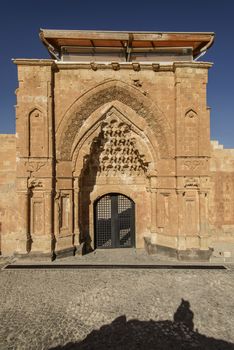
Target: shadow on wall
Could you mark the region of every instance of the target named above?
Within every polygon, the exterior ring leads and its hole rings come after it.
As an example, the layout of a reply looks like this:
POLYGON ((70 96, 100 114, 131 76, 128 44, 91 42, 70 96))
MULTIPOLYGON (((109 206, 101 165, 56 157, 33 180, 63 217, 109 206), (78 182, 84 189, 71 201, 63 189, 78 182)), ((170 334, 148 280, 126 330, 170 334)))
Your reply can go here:
POLYGON ((83 166, 79 179, 79 200, 78 204, 79 210, 79 230, 80 234, 79 241, 80 243, 84 243, 84 254, 88 253, 92 251, 91 242, 92 241, 89 232, 90 227, 89 216, 89 209, 91 201, 90 199, 90 195, 96 183, 97 174, 100 170, 100 156, 103 149, 103 141, 104 143, 103 134, 102 130, 99 135, 92 141, 90 148, 90 154, 84 157, 84 161, 83 166))
POLYGON ((190 303, 182 298, 181 303, 176 311, 174 315, 174 321, 167 320, 163 321, 141 321, 133 319, 128 321, 125 315, 118 317, 110 324, 102 326, 99 330, 94 330, 82 341, 75 343, 69 343, 63 346, 58 346, 49 350, 70 350, 74 349, 81 350, 105 350, 109 349, 114 350, 133 350, 137 349, 144 350, 190 350, 194 349, 205 350, 234 350, 234 344, 221 340, 207 337, 194 330, 193 318, 194 314, 190 308, 190 303))

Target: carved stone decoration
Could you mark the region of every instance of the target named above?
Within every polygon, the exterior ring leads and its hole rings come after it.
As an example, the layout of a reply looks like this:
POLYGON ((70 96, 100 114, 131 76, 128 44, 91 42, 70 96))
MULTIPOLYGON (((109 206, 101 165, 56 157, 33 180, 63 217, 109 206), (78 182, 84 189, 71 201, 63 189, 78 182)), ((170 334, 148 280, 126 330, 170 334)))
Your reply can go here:
POLYGON ((91 62, 90 65, 92 70, 96 71, 98 69, 98 65, 94 62, 91 62))
POLYGON ((145 158, 145 156, 138 151, 136 144, 136 140, 131 130, 130 126, 114 117, 105 120, 101 126, 101 132, 98 138, 94 140, 91 149, 90 155, 85 158, 84 160, 86 171, 86 175, 96 172, 99 177, 99 175, 110 176, 114 176, 122 174, 126 174, 132 176, 137 176, 146 173, 148 168, 148 163, 145 158))
POLYGON ((30 189, 43 187, 43 184, 41 180, 34 178, 29 178, 28 181, 28 188, 30 189))
POLYGON ((184 187, 187 188, 198 188, 199 186, 199 180, 198 178, 190 177, 191 178, 186 178, 185 181, 184 187))
POLYGON ((139 63, 135 62, 137 63, 132 63, 133 69, 135 71, 140 71, 141 68, 139 63))
POLYGON ((27 171, 31 173, 37 172, 40 169, 47 164, 45 163, 47 162, 43 162, 29 161, 31 162, 26 162, 24 163, 27 171))
POLYGON ((197 114, 193 109, 189 109, 185 114, 185 117, 187 117, 191 119, 196 117, 197 115, 197 114))
POLYGON ((133 79, 133 85, 137 87, 142 87, 143 84, 141 80, 137 79, 133 79))
POLYGON ((149 108, 142 100, 141 93, 136 97, 134 93, 129 93, 128 86, 124 87, 114 86, 111 85, 88 97, 83 104, 82 103, 70 119, 66 129, 64 131, 60 146, 59 147, 61 160, 71 160, 71 151, 73 143, 78 131, 89 116, 102 105, 111 101, 115 100, 119 101, 128 106, 138 113, 141 117, 145 119, 157 138, 162 158, 163 157, 168 157, 169 149, 166 135, 172 134, 171 133, 170 127, 161 111, 149 108))
POLYGON ((184 165, 187 169, 191 170, 195 170, 199 168, 200 164, 200 161, 198 160, 186 160, 184 163, 184 165))
POLYGON ((112 64, 112 69, 116 71, 120 69, 120 64, 117 62, 112 62, 111 66, 112 64))
POLYGON ((153 63, 152 66, 153 71, 156 71, 154 72, 159 71, 159 69, 160 65, 155 63, 153 63))

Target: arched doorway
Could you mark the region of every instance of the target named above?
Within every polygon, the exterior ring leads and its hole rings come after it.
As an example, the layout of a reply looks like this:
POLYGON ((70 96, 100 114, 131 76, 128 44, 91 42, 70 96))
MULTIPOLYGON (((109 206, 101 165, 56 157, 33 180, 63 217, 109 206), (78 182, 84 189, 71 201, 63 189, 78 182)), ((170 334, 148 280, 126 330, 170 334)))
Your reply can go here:
POLYGON ((95 242, 95 248, 129 248, 135 246, 135 205, 133 201, 125 195, 117 193, 110 193, 103 196, 97 200, 94 204, 94 214, 95 218, 94 222, 95 242))

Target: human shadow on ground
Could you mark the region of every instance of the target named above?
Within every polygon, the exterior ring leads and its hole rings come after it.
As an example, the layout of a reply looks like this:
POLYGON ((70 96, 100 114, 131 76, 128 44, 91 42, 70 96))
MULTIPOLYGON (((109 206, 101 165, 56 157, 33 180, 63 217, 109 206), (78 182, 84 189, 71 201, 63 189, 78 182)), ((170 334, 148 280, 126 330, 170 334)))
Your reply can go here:
POLYGON ((83 340, 79 342, 70 342, 63 346, 59 346, 49 349, 52 350, 113 350, 134 350, 138 349, 143 350, 216 350, 234 350, 234 344, 228 342, 203 335, 194 330, 193 318, 194 314, 190 308, 190 304, 187 300, 182 299, 180 304, 174 315, 174 321, 167 320, 161 321, 140 321, 136 319, 127 320, 125 315, 118 317, 111 323, 107 325, 103 325, 99 330, 94 330, 83 340))

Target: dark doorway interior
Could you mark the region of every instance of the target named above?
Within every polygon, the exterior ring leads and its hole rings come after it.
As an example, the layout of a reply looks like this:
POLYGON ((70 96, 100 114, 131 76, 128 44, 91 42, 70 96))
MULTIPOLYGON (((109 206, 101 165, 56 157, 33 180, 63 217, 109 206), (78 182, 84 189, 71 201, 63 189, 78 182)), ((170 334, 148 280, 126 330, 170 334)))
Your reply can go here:
POLYGON ((135 206, 133 201, 129 198, 121 194, 116 193, 112 193, 104 196, 97 200, 94 205, 95 223, 95 248, 127 248, 135 246, 135 206))

